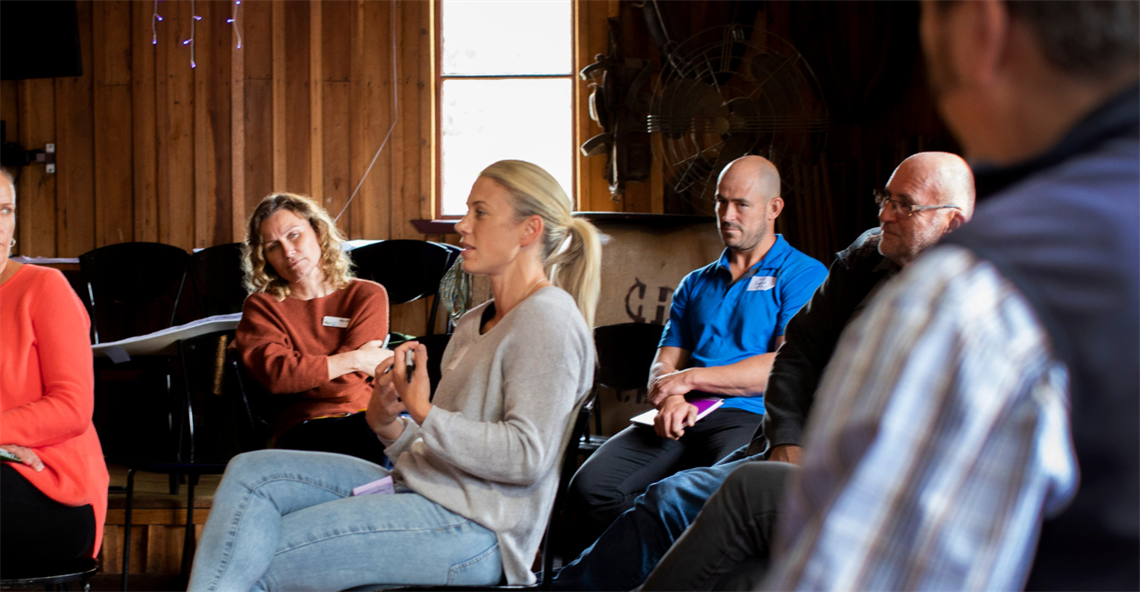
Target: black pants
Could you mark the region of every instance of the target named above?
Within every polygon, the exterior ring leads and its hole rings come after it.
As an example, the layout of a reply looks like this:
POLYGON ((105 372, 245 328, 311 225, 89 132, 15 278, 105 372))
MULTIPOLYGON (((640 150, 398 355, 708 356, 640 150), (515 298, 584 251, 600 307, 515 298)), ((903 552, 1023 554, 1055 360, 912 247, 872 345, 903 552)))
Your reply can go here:
POLYGON ((712 465, 737 449, 748 444, 762 419, 762 415, 736 409, 718 409, 685 430, 685 434, 678 441, 659 437, 650 426, 630 426, 611 438, 588 459, 574 476, 569 487, 568 510, 574 523, 572 540, 565 552, 574 556, 599 537, 620 514, 633 506, 634 500, 652 484, 678 472, 691 468, 712 465))
POLYGON ((748 462, 735 469, 707 502, 692 524, 667 552, 642 586, 640 590, 757 590, 766 576, 772 541, 781 511, 782 497, 787 481, 797 469, 794 465, 774 462, 748 462))
POLYGON ((364 411, 350 415, 310 420, 288 430, 278 438, 275 448, 340 453, 363 459, 385 467, 389 466, 384 446, 367 424, 364 411))
POLYGON ((0 576, 5 577, 49 575, 58 572, 60 567, 88 555, 94 542, 96 526, 92 505, 70 507, 50 499, 7 463, 0 466, 0 576))

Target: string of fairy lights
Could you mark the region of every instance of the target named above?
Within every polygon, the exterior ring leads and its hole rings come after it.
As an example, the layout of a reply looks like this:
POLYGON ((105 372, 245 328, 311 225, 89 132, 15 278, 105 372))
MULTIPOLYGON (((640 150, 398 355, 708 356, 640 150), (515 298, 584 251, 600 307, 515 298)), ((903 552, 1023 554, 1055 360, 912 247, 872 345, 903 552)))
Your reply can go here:
MULTIPOLYGON (((182 41, 181 45, 189 47, 191 68, 196 68, 195 42, 197 21, 201 21, 203 17, 197 14, 196 5, 196 0, 191 0, 191 9, 190 34, 189 38, 182 41)), ((233 9, 231 17, 226 19, 226 23, 232 25, 236 40, 236 49, 242 49, 242 37, 239 22, 239 10, 242 3, 241 0, 233 0, 233 9)), ((154 0, 153 4, 152 27, 152 45, 158 45, 158 23, 164 20, 159 13, 159 0, 154 0)))

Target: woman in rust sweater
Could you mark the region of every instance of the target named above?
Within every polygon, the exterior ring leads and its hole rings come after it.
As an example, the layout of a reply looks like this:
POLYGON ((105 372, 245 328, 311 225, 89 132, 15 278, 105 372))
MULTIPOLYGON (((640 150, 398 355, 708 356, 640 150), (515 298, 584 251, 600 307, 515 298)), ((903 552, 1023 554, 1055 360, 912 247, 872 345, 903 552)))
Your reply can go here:
POLYGON ((242 320, 237 330, 236 341, 244 367, 270 392, 280 397, 275 429, 276 447, 347 454, 385 465, 383 446, 367 426, 363 413, 372 394, 372 376, 377 365, 393 354, 382 346, 388 331, 388 299, 384 287, 374 282, 352 278, 347 257, 340 246, 344 239, 326 212, 309 198, 283 192, 264 197, 249 220, 244 266, 247 288, 251 293, 244 303, 242 320))
POLYGON ((100 443, 92 423, 94 378, 89 336, 89 318, 79 299, 59 270, 20 264, 9 259, 9 249, 14 243, 15 194, 12 179, 6 171, 0 177, 0 393, 0 448, 19 459, 0 465, 0 575, 7 577, 56 573, 78 558, 98 556, 107 506, 108 476, 100 443))

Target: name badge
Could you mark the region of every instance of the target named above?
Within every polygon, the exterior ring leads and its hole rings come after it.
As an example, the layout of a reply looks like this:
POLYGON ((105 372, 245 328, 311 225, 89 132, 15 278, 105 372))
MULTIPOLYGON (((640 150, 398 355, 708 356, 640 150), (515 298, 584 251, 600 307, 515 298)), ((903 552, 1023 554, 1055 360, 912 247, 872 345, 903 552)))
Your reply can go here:
POLYGON ((747 288, 747 291, 764 291, 774 289, 776 282, 776 278, 771 276, 753 276, 750 281, 747 288))
POLYGON ((322 325, 326 327, 344 328, 348 327, 351 319, 347 318, 328 316, 323 317, 322 325))

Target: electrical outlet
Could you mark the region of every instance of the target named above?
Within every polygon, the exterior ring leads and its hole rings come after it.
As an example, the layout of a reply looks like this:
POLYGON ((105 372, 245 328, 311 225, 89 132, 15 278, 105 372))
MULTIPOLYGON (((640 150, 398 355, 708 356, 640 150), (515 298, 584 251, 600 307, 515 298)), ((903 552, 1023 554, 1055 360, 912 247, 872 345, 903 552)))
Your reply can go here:
POLYGON ((56 171, 56 165, 53 163, 47 163, 45 166, 45 172, 48 174, 54 174, 56 171))
POLYGON ((48 143, 45 147, 45 152, 48 153, 55 153, 56 151, 56 145, 53 143, 48 143))

